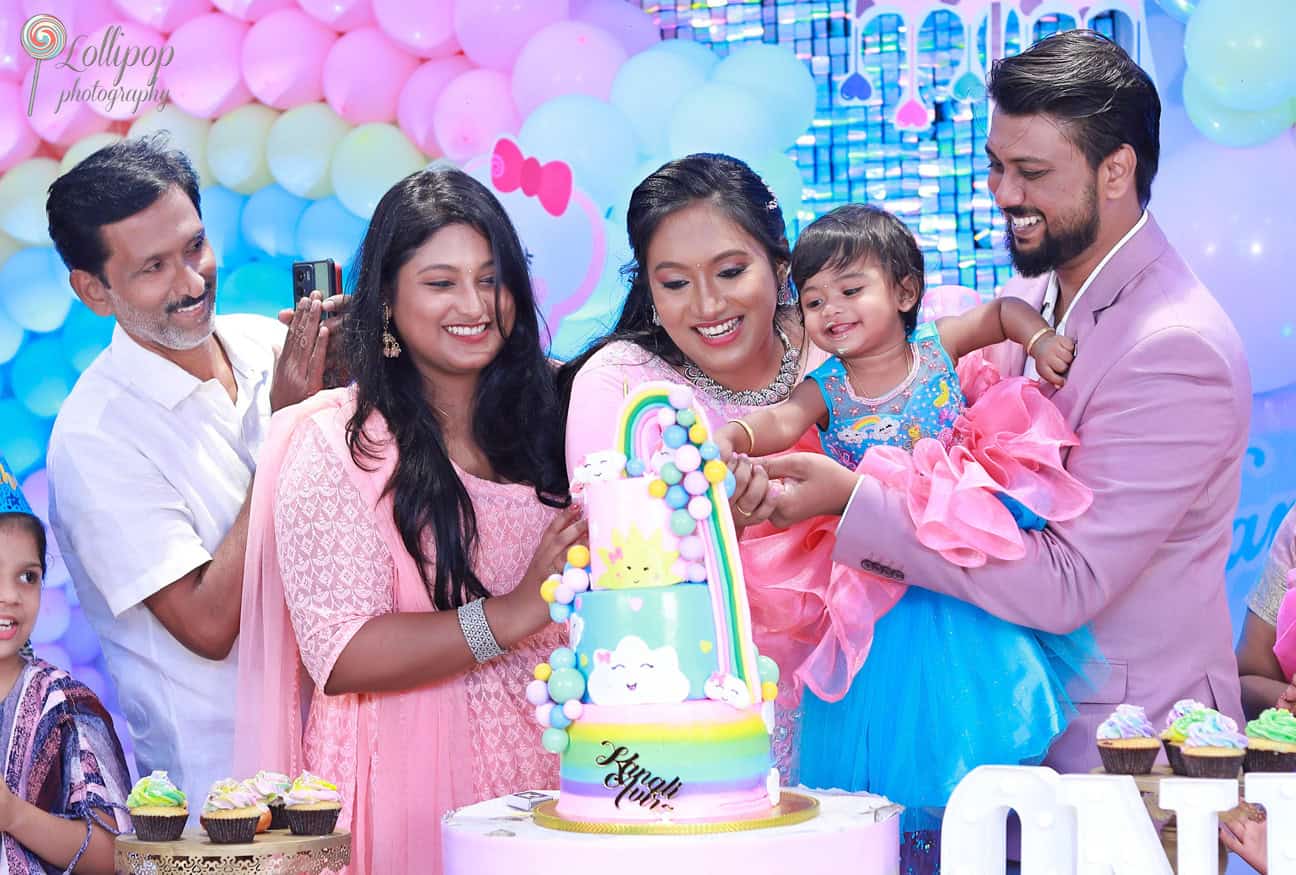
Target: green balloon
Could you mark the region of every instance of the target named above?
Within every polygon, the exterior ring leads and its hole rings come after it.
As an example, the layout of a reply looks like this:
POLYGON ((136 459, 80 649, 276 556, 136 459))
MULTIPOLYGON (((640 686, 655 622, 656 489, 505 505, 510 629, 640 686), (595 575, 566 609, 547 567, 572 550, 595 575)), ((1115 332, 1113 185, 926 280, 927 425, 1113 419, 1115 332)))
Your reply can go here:
POLYGON ((556 754, 561 754, 569 747, 569 737, 567 732, 563 729, 549 728, 542 733, 542 745, 546 751, 556 754))
POLYGON ((581 698, 585 690, 585 680, 582 674, 575 668, 561 668, 553 671, 548 682, 548 688, 551 698, 560 705, 568 701, 581 698))

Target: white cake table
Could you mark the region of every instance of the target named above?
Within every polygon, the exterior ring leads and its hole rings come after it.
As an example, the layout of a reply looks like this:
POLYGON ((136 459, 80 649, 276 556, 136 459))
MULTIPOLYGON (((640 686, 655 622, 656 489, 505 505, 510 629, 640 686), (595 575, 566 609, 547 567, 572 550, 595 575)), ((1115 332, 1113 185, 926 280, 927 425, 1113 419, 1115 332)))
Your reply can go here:
POLYGON ((442 822, 444 875, 485 875, 489 873, 526 873, 536 875, 678 875, 694 872, 738 872, 749 875, 839 875, 847 865, 852 875, 895 875, 898 871, 899 807, 876 795, 814 792, 798 788, 794 792, 819 800, 818 815, 805 822, 756 830, 695 835, 612 835, 569 832, 545 828, 535 823, 532 814, 511 808, 500 798, 448 812, 442 822))

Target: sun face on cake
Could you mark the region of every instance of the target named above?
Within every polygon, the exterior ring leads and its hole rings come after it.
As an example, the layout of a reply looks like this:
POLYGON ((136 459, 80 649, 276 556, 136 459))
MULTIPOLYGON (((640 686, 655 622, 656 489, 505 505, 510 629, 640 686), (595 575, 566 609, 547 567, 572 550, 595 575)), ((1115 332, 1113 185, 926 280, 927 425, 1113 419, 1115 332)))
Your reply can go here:
POLYGON ((656 531, 649 537, 643 536, 635 526, 631 525, 627 533, 614 529, 611 535, 612 548, 598 548, 606 569, 597 582, 598 587, 604 589, 624 589, 658 587, 676 582, 671 570, 673 564, 678 557, 678 553, 665 547, 662 541, 662 532, 656 531))

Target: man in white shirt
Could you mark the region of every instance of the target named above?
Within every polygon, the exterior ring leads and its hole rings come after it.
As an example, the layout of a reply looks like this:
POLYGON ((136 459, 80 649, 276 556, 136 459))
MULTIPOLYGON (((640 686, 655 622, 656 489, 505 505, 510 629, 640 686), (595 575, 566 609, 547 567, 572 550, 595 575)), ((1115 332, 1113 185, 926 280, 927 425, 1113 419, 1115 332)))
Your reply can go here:
POLYGON ((116 317, 112 344, 85 370, 59 412, 48 449, 51 521, 85 613, 99 635, 133 739, 139 772, 166 769, 198 810, 211 783, 231 772, 236 671, 232 647, 238 632, 250 486, 272 411, 301 400, 320 387, 329 330, 321 321, 327 306, 313 298, 294 309, 288 329, 271 319, 249 315, 215 317, 216 262, 202 225, 197 177, 186 158, 158 139, 124 141, 94 153, 51 185, 47 204, 50 232, 79 298, 96 314, 116 317))

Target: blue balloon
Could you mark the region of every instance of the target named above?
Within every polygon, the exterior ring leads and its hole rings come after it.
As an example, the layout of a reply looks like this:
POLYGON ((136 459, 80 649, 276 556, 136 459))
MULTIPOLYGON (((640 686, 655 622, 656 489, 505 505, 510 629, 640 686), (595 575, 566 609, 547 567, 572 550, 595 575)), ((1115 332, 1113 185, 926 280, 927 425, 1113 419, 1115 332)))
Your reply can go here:
POLYGON ((519 130, 518 141, 524 153, 534 156, 542 162, 563 161, 570 165, 575 186, 588 194, 601 212, 613 203, 625 177, 634 170, 639 150, 629 118, 612 104, 584 94, 568 94, 549 100, 535 108, 519 130))
POLYGON ((272 256, 281 257, 295 257, 297 253, 296 233, 299 221, 310 203, 307 199, 301 198, 276 185, 272 185, 258 191, 250 196, 243 210, 241 224, 243 235, 247 242, 272 256))
POLYGON ((220 186, 212 186, 201 190, 202 217, 207 236, 215 254, 218 267, 230 268, 251 258, 252 252, 243 236, 242 225, 243 210, 248 200, 246 196, 220 186))
POLYGON ((30 247, 14 253, 0 267, 0 304, 15 323, 29 331, 48 332, 56 330, 66 317, 74 296, 68 281, 69 273, 53 247, 30 247))
POLYGON ((720 60, 708 47, 694 41, 685 39, 669 39, 661 42, 648 51, 651 53, 666 53, 685 58, 698 67, 705 77, 709 76, 720 60))
POLYGON ((336 197, 329 197, 310 204, 302 214, 296 230, 296 249, 302 260, 319 260, 331 258, 344 268, 352 262, 367 230, 367 223, 346 209, 336 197))
POLYGON ((778 148, 791 146, 810 126, 815 115, 816 90, 813 77, 808 67, 788 46, 759 42, 740 45, 718 64, 712 76, 712 82, 732 84, 752 94, 760 101, 765 116, 777 128, 778 148))
POLYGON ((55 338, 46 336, 30 341, 25 344, 13 361, 11 368, 11 378, 14 396, 37 417, 53 417, 76 381, 76 373, 67 365, 61 343, 55 338))
POLYGON ((778 124, 769 114, 766 104, 746 88, 731 83, 711 81, 683 97, 673 112, 668 128, 669 155, 677 157, 700 152, 720 152, 748 161, 782 150, 790 144, 778 124))
POLYGON ((22 327, 8 317, 5 311, 0 307, 0 363, 8 362, 17 352, 22 345, 25 333, 22 327))
POLYGON ((59 642, 76 663, 91 663, 100 655, 100 643, 95 633, 79 608, 72 608, 67 628, 59 642))
POLYGON ((549 711, 549 721, 551 726, 556 729, 564 729, 571 725, 572 721, 565 714, 561 706, 556 705, 549 711))
POLYGON ((0 423, 5 424, 0 430, 0 454, 8 463, 13 474, 20 479, 43 462, 46 448, 53 420, 36 416, 14 397, 0 398, 0 423))
POLYGON ((662 436, 663 442, 667 447, 674 449, 684 445, 688 440, 687 430, 677 425, 672 425, 665 429, 662 436))
POLYGON ((677 484, 669 487, 666 494, 665 499, 668 506, 677 510, 685 507, 688 503, 690 497, 687 492, 682 486, 677 484))
POLYGON ((1245 4, 1232 0, 1200 0, 1186 27, 1184 49, 1190 73, 1199 79, 1207 92, 1221 104, 1240 110, 1258 111, 1272 108, 1296 95, 1296 65, 1291 62, 1288 52, 1296 40, 1296 4, 1288 0, 1249 0, 1245 4))
MULTIPOLYGON (((684 96, 705 83, 710 68, 684 53, 652 50, 632 56, 619 69, 613 82, 610 97, 611 103, 625 115, 638 138, 641 151, 647 154, 664 153, 667 148, 667 126, 674 108, 684 96)), ((714 56, 708 51, 704 51, 714 64, 714 56)))
POLYGON ((645 466, 642 460, 635 458, 628 460, 626 466, 626 474, 630 477, 641 477, 645 472, 645 466))
POLYGON ((1234 109, 1216 100, 1190 69, 1184 76, 1183 101, 1187 114, 1197 129, 1208 138, 1225 146, 1248 147, 1263 143, 1284 133, 1292 124, 1292 113, 1286 101, 1266 110, 1253 111, 1234 109))
POLYGON ((78 372, 84 371, 101 351, 107 347, 111 340, 116 320, 109 317, 98 316, 77 299, 73 304, 60 333, 64 355, 69 364, 78 372))
POLYGON ((292 305, 291 263, 272 260, 249 262, 239 267, 218 283, 216 303, 218 313, 255 313, 272 317, 276 317, 279 310, 292 305))

